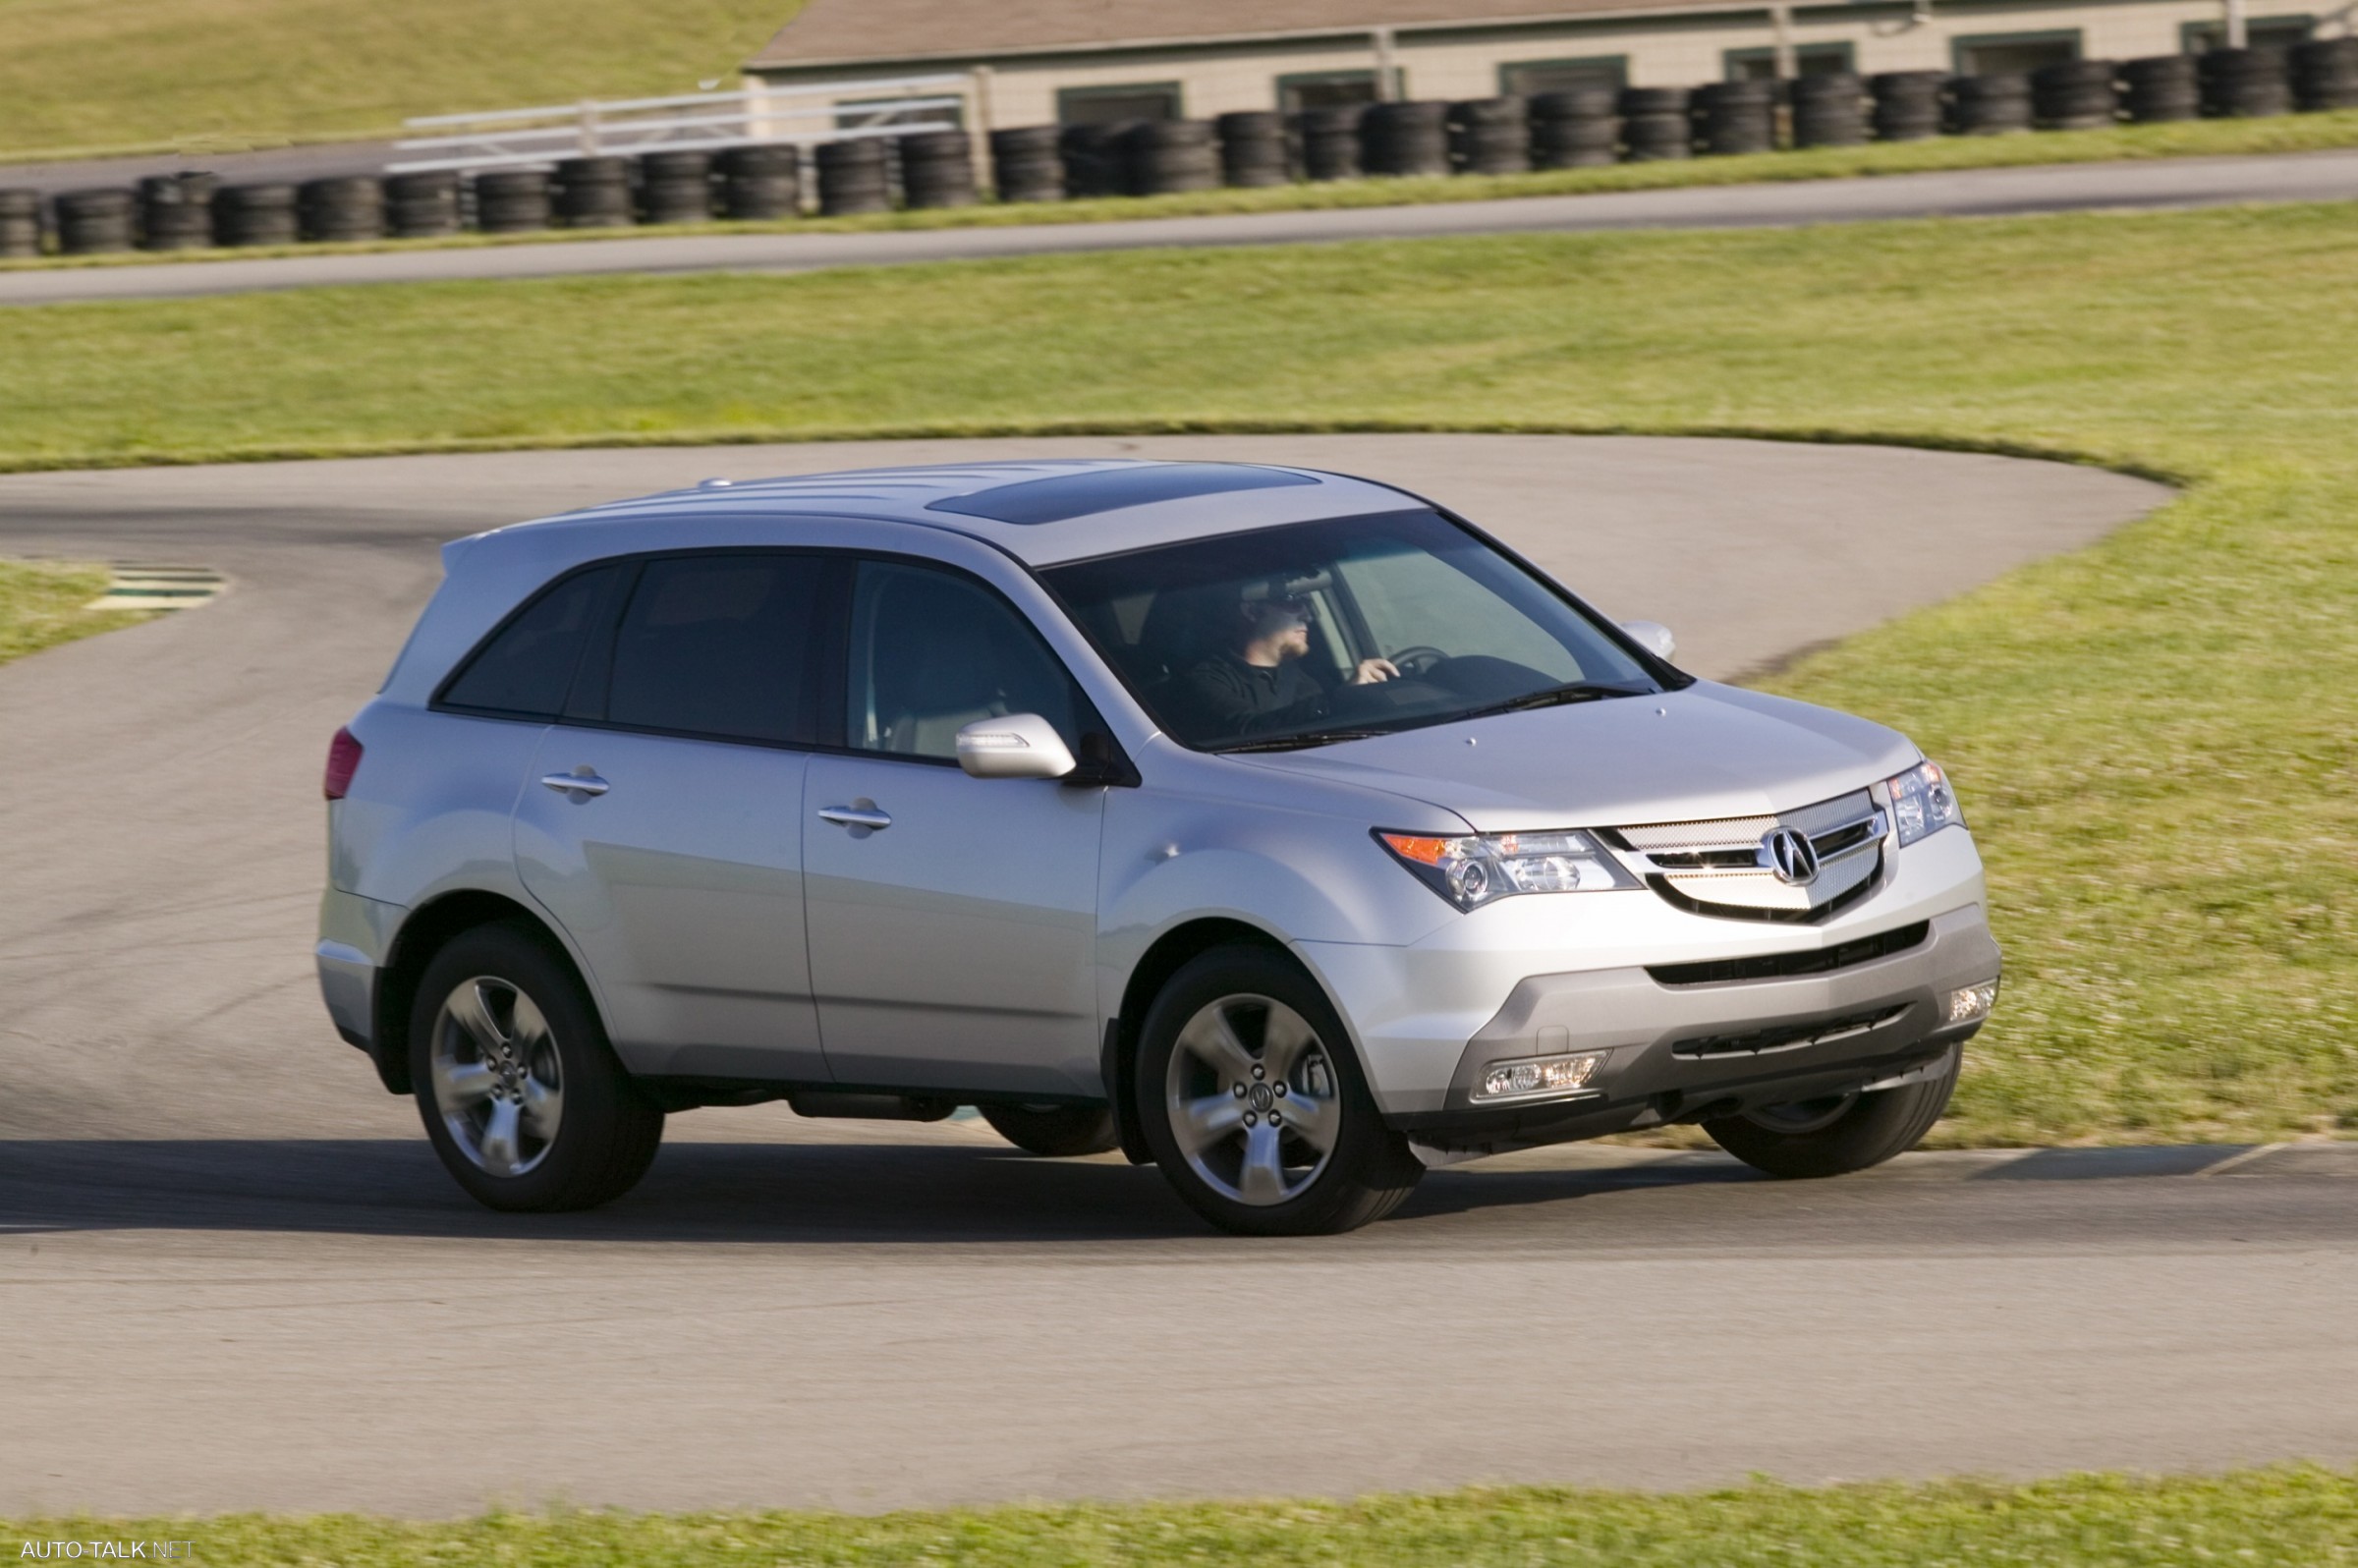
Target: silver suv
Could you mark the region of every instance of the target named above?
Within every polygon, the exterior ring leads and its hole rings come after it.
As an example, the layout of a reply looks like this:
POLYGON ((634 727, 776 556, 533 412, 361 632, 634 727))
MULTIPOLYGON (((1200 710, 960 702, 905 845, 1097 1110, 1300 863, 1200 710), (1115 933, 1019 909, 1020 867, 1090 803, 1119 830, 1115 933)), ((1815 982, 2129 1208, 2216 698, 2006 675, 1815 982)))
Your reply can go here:
POLYGON ((1869 1167, 1913 1146, 1940 1113, 1999 980, 1978 856, 1941 769, 1881 725, 1681 674, 1662 627, 1612 624, 1462 518, 1385 484, 1310 471, 1223 464, 1080 461, 893 470, 701 487, 481 533, 445 548, 446 578, 378 695, 332 743, 327 773, 331 864, 316 959, 329 1014, 392 1092, 415 1094, 435 1150, 465 1189, 494 1208, 580 1208, 623 1194, 650 1163, 667 1112, 784 1098, 799 1114, 934 1120, 968 1104, 1026 1150, 1149 1160, 1213 1225, 1257 1234, 1340 1231, 1388 1212, 1432 1163, 1686 1121, 1770 1175, 1823 1176, 1869 1167))

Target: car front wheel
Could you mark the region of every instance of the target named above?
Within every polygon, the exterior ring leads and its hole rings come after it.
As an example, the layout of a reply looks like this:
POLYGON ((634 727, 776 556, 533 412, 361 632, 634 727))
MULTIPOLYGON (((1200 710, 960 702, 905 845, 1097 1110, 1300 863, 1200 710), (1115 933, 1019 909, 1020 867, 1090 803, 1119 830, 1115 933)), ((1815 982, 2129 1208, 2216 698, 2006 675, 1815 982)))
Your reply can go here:
POLYGON ((1409 1195, 1424 1171, 1404 1138, 1383 1126, 1336 1014, 1315 982, 1289 960, 1263 948, 1215 948, 1190 962, 1163 987, 1144 1021, 1136 1082, 1143 1131, 1159 1167, 1183 1200, 1215 1226, 1244 1235, 1299 1235, 1346 1231, 1387 1214, 1409 1195))
POLYGON ((411 1057, 416 1096, 427 1134, 447 1170, 477 1202, 499 1210, 564 1210, 593 1207, 627 1192, 648 1168, 661 1138, 664 1113, 640 1092, 611 1051, 593 1007, 569 970, 539 939, 518 927, 492 924, 462 933, 436 955, 421 978, 412 1021, 411 1057))

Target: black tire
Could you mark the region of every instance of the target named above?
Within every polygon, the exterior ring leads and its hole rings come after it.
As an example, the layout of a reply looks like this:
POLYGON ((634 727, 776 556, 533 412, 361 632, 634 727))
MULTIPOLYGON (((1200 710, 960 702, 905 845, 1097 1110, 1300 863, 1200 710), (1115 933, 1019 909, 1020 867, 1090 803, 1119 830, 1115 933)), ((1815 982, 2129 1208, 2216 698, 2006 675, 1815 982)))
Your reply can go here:
POLYGON ((1913 1148, 1939 1118, 1953 1092, 1961 1061, 1961 1047, 1951 1046, 1942 1071, 1929 1080, 1870 1093, 1841 1096, 1703 1122, 1704 1129, 1725 1151, 1768 1175, 1782 1179, 1808 1179, 1849 1174, 1876 1166, 1913 1148))
POLYGON ((982 1118, 1009 1143, 1034 1154, 1050 1157, 1072 1157, 1102 1153, 1119 1147, 1119 1135, 1110 1106, 1098 1105, 1041 1104, 995 1104, 979 1106, 982 1118))
POLYGON ((436 954, 421 979, 411 1024, 410 1061, 420 1114, 438 1156, 462 1188, 487 1207, 507 1211, 553 1211, 591 1208, 624 1194, 641 1179, 656 1154, 665 1115, 638 1090, 615 1057, 595 1010, 571 970, 539 934, 518 925, 492 924, 459 934, 436 954), (554 1132, 534 1150, 531 1111, 511 1113, 508 1147, 519 1155, 514 1173, 496 1173, 462 1142, 453 1120, 469 1125, 472 1143, 477 1106, 487 1120, 503 1104, 523 1105, 530 1095, 515 1089, 548 1082, 552 1065, 561 1097, 554 1132), (445 1015, 446 1004, 464 987, 480 980, 491 983, 475 987, 496 1034, 503 1030, 527 1060, 498 1094, 456 1097, 437 1079, 437 1038, 453 1030, 440 1069, 455 1083, 501 1076, 491 1044, 445 1015), (530 1002, 546 1024, 544 1033, 517 1030, 518 996, 530 1002))
POLYGON ((1262 1236, 1328 1234, 1351 1230, 1387 1214, 1409 1195, 1424 1172, 1405 1138, 1382 1125, 1340 1020, 1317 983, 1289 958, 1262 947, 1216 948, 1192 960, 1166 982, 1144 1019, 1136 1077, 1138 1110, 1149 1148, 1180 1198, 1208 1222, 1231 1233, 1262 1236), (1237 1092, 1240 1117, 1316 1105, 1319 1119, 1333 1116, 1323 1155, 1297 1131, 1276 1131, 1276 1118, 1205 1141, 1191 1159, 1173 1126, 1171 1086, 1200 1076, 1203 1097, 1237 1092), (1256 1202, 1241 1195, 1252 1184, 1239 1148, 1237 1180, 1232 1186, 1217 1175, 1230 1136, 1276 1151, 1305 1171, 1288 1193, 1280 1173, 1278 1195, 1256 1202), (1234 1079, 1207 1067, 1181 1038, 1192 1023, 1219 1006, 1253 1070, 1234 1079), (1281 1015, 1287 1009, 1309 1031, 1309 1039, 1286 1054, 1291 1066, 1263 1080, 1259 1064, 1279 1047, 1266 1028, 1281 1015))

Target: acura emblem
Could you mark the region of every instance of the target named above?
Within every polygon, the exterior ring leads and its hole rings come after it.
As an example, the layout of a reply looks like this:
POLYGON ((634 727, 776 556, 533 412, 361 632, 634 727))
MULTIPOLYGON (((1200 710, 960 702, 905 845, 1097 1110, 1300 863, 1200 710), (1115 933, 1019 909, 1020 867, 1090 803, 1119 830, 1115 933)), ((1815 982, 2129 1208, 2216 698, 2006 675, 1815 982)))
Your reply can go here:
POLYGON ((1819 858, 1810 840, 1803 834, 1789 827, 1777 827, 1765 836, 1762 845, 1764 860, 1779 881, 1789 885, 1804 886, 1814 882, 1820 871, 1819 858))

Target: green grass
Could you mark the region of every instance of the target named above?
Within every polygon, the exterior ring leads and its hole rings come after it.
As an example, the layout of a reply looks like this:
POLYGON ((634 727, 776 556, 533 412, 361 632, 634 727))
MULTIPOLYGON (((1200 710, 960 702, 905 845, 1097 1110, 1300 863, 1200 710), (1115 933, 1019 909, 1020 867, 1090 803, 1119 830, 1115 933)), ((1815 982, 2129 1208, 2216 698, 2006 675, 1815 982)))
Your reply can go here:
POLYGON ((465 234, 444 239, 40 257, 0 262, 0 271, 214 261, 219 259, 604 241, 702 234, 838 233, 955 229, 1428 204, 1520 197, 1782 183, 1991 168, 2316 151, 2358 146, 2358 109, 2266 119, 2210 121, 1997 138, 1946 138, 1917 142, 1802 150, 1511 175, 1365 180, 1163 196, 918 210, 831 218, 544 231, 511 235, 465 234))
POLYGON ((1954 768, 1992 870, 1993 918, 2010 965, 1998 1020, 1975 1043, 1945 1143, 2256 1140, 2358 1123, 2358 206, 2320 206, 1720 233, 1587 235, 1092 256, 795 275, 616 278, 308 292, 0 312, 0 467, 536 445, 1023 431, 1448 428, 1715 433, 1902 442, 2072 457, 2172 477, 2186 497, 2092 550, 2036 566, 1799 664, 1776 687, 1895 723, 1954 768))
POLYGON ((1346 1503, 1281 1502, 1017 1507, 870 1516, 777 1512, 664 1516, 610 1513, 499 1514, 455 1523, 420 1524, 351 1516, 126 1520, 0 1520, 0 1539, 191 1541, 196 1563, 371 1568, 459 1563, 524 1568, 750 1564, 827 1568, 954 1561, 966 1568, 1230 1563, 1425 1568, 1557 1564, 1611 1568, 2127 1568, 2203 1563, 2319 1568, 2358 1562, 2358 1475, 2297 1466, 2198 1479, 2081 1476, 2024 1484, 1952 1483, 1800 1489, 1765 1484, 1696 1494, 1547 1488, 1476 1489, 1434 1496, 1378 1496, 1346 1503))
POLYGON ((733 90, 739 66, 799 9, 800 0, 0 0, 0 151, 166 144, 208 151, 387 130, 412 115, 697 91, 700 81, 720 78, 733 90))
POLYGON ((106 588, 110 574, 105 566, 83 563, 0 561, 0 663, 63 643, 139 622, 148 617, 138 611, 92 612, 86 608, 106 588))

